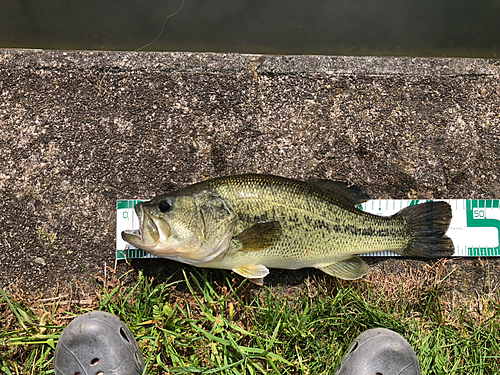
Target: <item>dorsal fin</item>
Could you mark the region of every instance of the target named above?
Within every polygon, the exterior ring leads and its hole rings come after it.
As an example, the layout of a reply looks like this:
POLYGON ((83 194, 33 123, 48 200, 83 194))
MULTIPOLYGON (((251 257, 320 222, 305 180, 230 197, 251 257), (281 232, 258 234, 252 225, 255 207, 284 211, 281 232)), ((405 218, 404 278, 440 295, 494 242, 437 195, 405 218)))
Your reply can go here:
POLYGON ((318 188, 329 191, 342 196, 352 203, 356 206, 370 199, 368 195, 361 191, 361 189, 353 185, 349 186, 348 183, 329 180, 313 180, 307 182, 318 188))

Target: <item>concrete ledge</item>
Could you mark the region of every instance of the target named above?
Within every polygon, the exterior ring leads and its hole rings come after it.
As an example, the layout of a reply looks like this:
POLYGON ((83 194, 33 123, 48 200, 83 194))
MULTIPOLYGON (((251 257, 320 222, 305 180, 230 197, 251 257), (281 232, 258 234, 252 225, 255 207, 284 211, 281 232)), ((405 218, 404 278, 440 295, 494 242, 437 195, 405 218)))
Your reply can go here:
POLYGON ((149 52, 70 51, 14 50, 5 49, 0 51, 0 65, 5 68, 24 68, 33 67, 50 69, 101 69, 110 68, 128 70, 153 70, 175 72, 205 73, 209 72, 222 74, 242 72, 247 72, 249 68, 264 73, 284 74, 303 73, 325 73, 339 75, 361 74, 368 75, 442 75, 498 75, 500 68, 500 61, 492 59, 454 58, 381 57, 333 56, 297 56, 261 55, 226 53, 199 53, 181 52, 177 53, 149 52))
MULTIPOLYGON (((241 55, 237 54, 10 50, 0 50, 0 193, 3 199, 0 204, 0 279, 3 286, 20 287, 27 291, 51 293, 59 286, 87 289, 93 285, 76 260, 91 274, 103 277, 104 265, 114 265, 115 205, 116 198, 146 197, 213 176, 249 172, 277 174, 299 179, 322 178, 345 180, 360 186, 373 197, 500 198, 500 61, 475 59, 241 55)), ((167 274, 180 267, 177 263, 138 263, 152 274, 167 274)), ((500 263, 491 259, 490 274, 500 274, 500 263)), ((477 270, 478 284, 486 271, 477 270)), ((122 264, 119 274, 128 268, 122 264)))

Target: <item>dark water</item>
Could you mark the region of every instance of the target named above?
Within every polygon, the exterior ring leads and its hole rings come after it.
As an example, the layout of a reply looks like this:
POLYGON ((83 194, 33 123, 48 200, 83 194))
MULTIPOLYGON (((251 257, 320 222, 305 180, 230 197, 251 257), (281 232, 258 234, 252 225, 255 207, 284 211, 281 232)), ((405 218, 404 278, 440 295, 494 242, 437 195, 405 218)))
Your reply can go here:
MULTIPOLYGON (((183 7, 176 15, 168 19, 161 37, 145 50, 172 51, 205 51, 285 54, 455 56, 500 57, 500 0, 275 0, 185 0, 183 7)), ((0 47, 58 49, 135 50, 154 40, 161 30, 165 17, 181 7, 182 0, 147 1, 131 0, 0 0, 0 47)))

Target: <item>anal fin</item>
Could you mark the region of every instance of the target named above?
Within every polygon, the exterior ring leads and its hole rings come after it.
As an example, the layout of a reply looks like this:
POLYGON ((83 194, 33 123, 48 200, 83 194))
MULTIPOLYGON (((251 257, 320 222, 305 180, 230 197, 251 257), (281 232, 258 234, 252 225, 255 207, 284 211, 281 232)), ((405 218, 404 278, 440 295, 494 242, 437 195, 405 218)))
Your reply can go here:
POLYGON ((362 277, 367 274, 368 270, 367 266, 363 260, 357 256, 353 256, 347 259, 327 264, 318 265, 317 268, 330 275, 337 277, 341 279, 349 280, 353 280, 358 279, 362 277))

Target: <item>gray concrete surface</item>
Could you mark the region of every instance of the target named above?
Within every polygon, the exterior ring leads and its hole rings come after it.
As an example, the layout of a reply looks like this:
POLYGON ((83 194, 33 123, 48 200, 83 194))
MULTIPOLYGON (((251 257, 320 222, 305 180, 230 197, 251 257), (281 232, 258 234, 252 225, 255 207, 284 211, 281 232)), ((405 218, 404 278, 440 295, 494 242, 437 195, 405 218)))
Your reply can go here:
MULTIPOLYGON (((476 59, 284 56, 194 53, 60 52, 33 50, 0 50, 0 248, 0 278, 2 287, 19 288, 29 293, 49 295, 57 289, 87 290, 95 285, 81 267, 91 275, 103 277, 105 265, 114 267, 115 223, 116 198, 147 197, 210 177, 247 172, 270 173, 300 179, 327 178, 355 183, 374 198, 443 198, 500 198, 500 61, 476 59)), ((452 261, 465 271, 455 273, 459 278, 475 274, 478 284, 490 274, 498 287, 499 262, 470 259, 452 261)), ((150 275, 168 275, 185 266, 165 260, 136 262, 132 265, 150 275)), ((316 271, 274 272, 270 283, 300 282, 301 278, 316 271)), ((385 267, 402 262, 392 261, 376 263, 374 267, 385 267)), ((121 263, 118 274, 128 271, 129 266, 121 263)))

